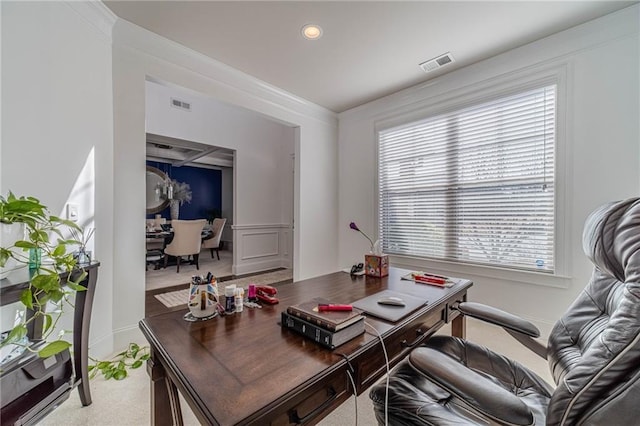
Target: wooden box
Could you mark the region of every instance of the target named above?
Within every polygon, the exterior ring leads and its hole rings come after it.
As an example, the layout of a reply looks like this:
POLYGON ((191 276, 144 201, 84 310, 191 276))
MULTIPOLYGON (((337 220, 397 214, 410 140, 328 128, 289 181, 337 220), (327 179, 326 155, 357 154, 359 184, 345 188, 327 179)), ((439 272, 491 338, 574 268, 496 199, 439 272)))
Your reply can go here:
POLYGON ((383 277, 388 275, 389 271, 389 260, 388 255, 384 254, 383 255, 365 254, 365 262, 364 269, 367 276, 379 277, 383 277))

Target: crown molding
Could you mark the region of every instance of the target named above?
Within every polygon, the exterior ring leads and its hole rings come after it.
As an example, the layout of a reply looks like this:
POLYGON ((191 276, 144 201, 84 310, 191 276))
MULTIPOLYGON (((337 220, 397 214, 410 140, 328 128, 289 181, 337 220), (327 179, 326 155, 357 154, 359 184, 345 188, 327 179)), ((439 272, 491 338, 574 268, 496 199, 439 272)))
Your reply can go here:
POLYGON ((123 19, 117 17, 113 38, 114 45, 132 49, 141 53, 172 64, 203 76, 237 92, 241 92, 260 102, 279 108, 295 116, 302 116, 337 128, 337 114, 334 112, 265 82, 219 61, 145 29, 123 19))
POLYGON ((70 1, 64 2, 90 24, 97 29, 111 40, 112 36, 113 28, 118 17, 100 1, 96 0, 92 0, 90 1, 70 1))

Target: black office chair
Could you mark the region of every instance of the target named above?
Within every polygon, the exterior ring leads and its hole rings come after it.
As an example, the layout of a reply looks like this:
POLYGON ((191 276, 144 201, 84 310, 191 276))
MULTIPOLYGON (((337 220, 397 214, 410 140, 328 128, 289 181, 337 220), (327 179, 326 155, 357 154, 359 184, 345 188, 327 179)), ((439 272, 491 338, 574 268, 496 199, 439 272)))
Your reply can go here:
MULTIPOLYGON (((556 385, 555 389, 526 367, 477 344, 451 336, 437 336, 429 339, 424 346, 416 349, 391 372, 388 399, 388 417, 390 425, 444 425, 481 424, 518 425, 640 425, 640 197, 603 206, 590 215, 586 223, 583 236, 584 250, 595 266, 591 280, 562 318, 555 324, 546 347, 534 339, 540 333, 533 324, 502 311, 475 303, 461 303, 458 308, 461 313, 502 327, 519 341, 547 360, 556 385)), ((385 381, 370 391, 378 423, 385 424, 385 381)))

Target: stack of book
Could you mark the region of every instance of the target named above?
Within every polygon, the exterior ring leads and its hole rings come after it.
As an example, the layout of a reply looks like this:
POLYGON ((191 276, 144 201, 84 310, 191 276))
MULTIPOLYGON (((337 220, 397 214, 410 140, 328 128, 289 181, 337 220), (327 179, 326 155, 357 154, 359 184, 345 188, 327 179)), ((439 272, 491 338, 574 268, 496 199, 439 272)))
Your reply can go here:
POLYGON ((351 311, 319 311, 317 306, 330 303, 326 299, 316 298, 306 302, 290 306, 281 314, 282 326, 295 331, 330 349, 333 349, 364 333, 364 318, 362 310, 353 307, 351 311))

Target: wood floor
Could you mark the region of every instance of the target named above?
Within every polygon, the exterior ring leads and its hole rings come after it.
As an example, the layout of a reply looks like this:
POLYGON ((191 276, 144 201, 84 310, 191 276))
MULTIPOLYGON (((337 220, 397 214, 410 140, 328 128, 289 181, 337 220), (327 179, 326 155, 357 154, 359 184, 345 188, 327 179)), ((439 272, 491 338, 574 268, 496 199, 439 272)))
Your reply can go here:
MULTIPOLYGON (((149 290, 145 292, 145 316, 148 317, 154 316, 170 312, 184 310, 186 309, 186 301, 184 306, 179 306, 171 308, 167 307, 154 297, 155 295, 167 292, 188 288, 189 284, 187 283, 163 288, 149 290)), ((279 270, 284 268, 277 268, 266 271, 262 271, 257 273, 240 275, 236 276, 230 275, 222 277, 217 277, 219 282, 229 281, 229 280, 241 278, 258 275, 279 270)))

